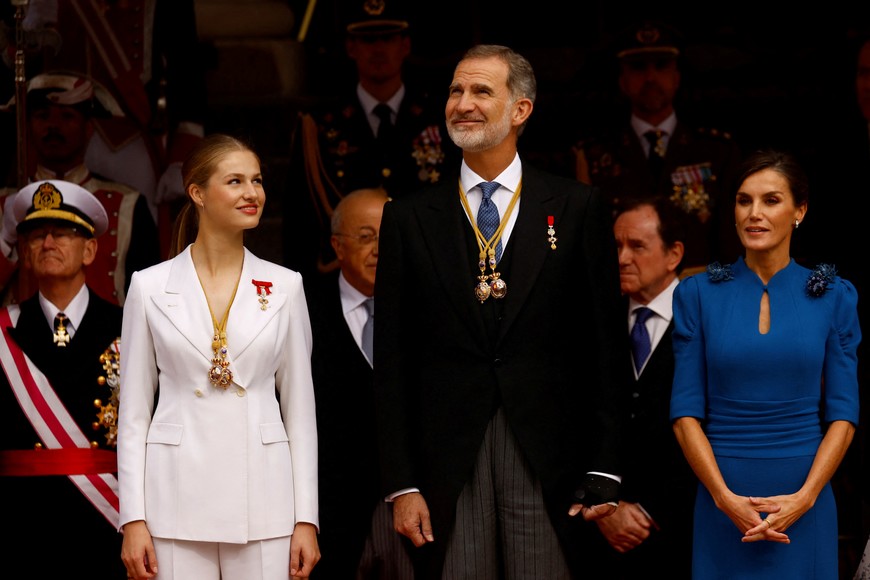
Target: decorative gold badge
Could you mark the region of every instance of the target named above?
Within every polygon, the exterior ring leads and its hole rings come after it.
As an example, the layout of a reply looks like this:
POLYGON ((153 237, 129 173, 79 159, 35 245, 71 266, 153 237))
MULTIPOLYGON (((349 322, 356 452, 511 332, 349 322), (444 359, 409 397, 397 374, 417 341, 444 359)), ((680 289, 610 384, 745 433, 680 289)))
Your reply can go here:
POLYGON ((39 186, 33 196, 32 204, 35 210, 43 210, 56 209, 61 206, 63 199, 61 192, 51 182, 46 182, 39 186))
POLYGON ((94 401, 94 405, 98 410, 97 416, 98 422, 94 422, 94 430, 103 427, 107 429, 105 436, 107 447, 117 447, 117 427, 119 400, 120 374, 120 338, 116 338, 99 358, 105 372, 105 376, 99 376, 97 380, 100 385, 108 385, 110 389, 110 396, 108 402, 105 406, 99 398, 94 401))
POLYGON ((371 16, 378 16, 382 14, 385 9, 385 0, 366 0, 364 3, 363 8, 366 13, 371 16))
POLYGON ((64 322, 67 318, 64 314, 60 313, 57 316, 57 327, 54 333, 53 338, 54 343, 59 347, 66 347, 70 341, 71 338, 66 329, 64 322))

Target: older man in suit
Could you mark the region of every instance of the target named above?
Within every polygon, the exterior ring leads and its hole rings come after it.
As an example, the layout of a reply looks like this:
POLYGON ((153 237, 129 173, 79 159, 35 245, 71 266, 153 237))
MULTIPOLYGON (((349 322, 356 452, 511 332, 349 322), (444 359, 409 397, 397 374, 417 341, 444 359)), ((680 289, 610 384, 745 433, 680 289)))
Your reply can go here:
POLYGON ((385 493, 394 503, 394 526, 415 543, 418 578, 568 578, 583 571, 586 551, 574 540, 581 525, 571 515, 592 519, 610 514, 618 498, 618 440, 627 375, 618 355, 628 347, 621 325, 614 242, 605 208, 588 186, 541 172, 521 161, 516 141, 533 109, 537 86, 530 62, 507 47, 484 45, 471 48, 456 66, 445 111, 450 137, 464 152, 459 172, 428 189, 386 204, 382 224, 377 282, 378 312, 375 325, 375 385, 385 493))
POLYGON ((27 576, 37 578, 56 576, 59 565, 92 578, 124 578, 125 571, 119 559, 122 538, 118 532, 118 488, 115 454, 117 406, 117 341, 121 331, 121 308, 99 297, 86 283, 85 266, 93 261, 97 253, 97 237, 106 231, 109 221, 101 202, 78 184, 54 180, 35 182, 21 189, 10 201, 6 223, 17 230, 23 269, 34 274, 39 291, 21 303, 0 308, 0 364, 0 487, 7 515, 19 504, 21 517, 6 517, 8 529, 2 553, 27 565, 27 576))
POLYGON ((623 361, 634 369, 629 426, 626 431, 622 495, 618 508, 611 517, 596 522, 589 541, 603 546, 589 565, 594 577, 598 575, 616 580, 643 577, 651 570, 668 570, 669 578, 688 580, 691 576, 692 511, 697 483, 674 437, 668 416, 674 367, 672 343, 672 296, 679 279, 685 254, 686 215, 663 197, 628 202, 620 208, 613 227, 618 250, 621 292, 626 298, 627 331, 632 340, 631 356, 627 351, 623 361))
POLYGON ((313 335, 312 368, 317 414, 319 465, 319 487, 321 530, 319 544, 324 557, 312 574, 312 579, 413 580, 413 571, 408 553, 411 544, 392 530, 392 506, 382 501, 379 482, 379 456, 376 436, 371 347, 374 310, 374 293, 380 225, 387 194, 383 188, 353 190, 339 202, 332 216, 332 243, 339 265, 339 272, 308 282, 306 291, 313 335), (348 481, 353 481, 353 500, 348 499, 348 481))

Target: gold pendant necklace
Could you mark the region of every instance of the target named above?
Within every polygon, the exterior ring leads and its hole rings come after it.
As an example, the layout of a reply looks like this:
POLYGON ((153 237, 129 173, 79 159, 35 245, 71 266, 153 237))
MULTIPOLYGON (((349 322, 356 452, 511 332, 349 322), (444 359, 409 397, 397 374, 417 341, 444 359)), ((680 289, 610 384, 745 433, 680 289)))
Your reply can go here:
POLYGON ((501 219, 498 227, 491 238, 487 240, 483 235, 476 223, 467 200, 467 196, 460 181, 459 186, 460 199, 474 231, 479 250, 479 257, 478 266, 481 274, 477 276, 478 282, 474 289, 475 296, 481 304, 491 296, 496 299, 504 298, 507 292, 507 284, 497 269, 496 249, 509 219, 519 198, 522 186, 521 179, 513 195, 506 211, 505 216, 501 219), (492 274, 486 274, 487 265, 490 269, 492 274))
MULTIPOLYGON (((216 388, 227 389, 232 382, 233 376, 232 372, 229 368, 226 328, 230 309, 234 300, 238 287, 238 278, 236 284, 222 319, 219 323, 214 314, 204 287, 203 290, 212 320, 214 328, 214 333, 212 345, 213 352, 213 356, 208 373, 208 379, 216 388)), ((202 285, 201 278, 199 283, 202 285)))

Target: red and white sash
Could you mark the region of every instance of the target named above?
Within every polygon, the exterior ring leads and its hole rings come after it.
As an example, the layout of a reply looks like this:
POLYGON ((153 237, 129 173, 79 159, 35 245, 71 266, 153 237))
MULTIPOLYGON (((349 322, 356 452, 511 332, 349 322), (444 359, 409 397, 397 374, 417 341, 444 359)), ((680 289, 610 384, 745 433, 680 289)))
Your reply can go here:
MULTIPOLYGON (((0 329, 3 335, 0 341, 0 361, 13 391, 23 411, 47 449, 90 449, 90 443, 60 400, 46 377, 33 363, 9 335, 8 327, 16 325, 21 309, 15 304, 0 309, 0 329)), ((84 474, 68 474, 69 478, 106 519, 117 529, 119 524, 118 479, 113 473, 88 473, 84 474)))

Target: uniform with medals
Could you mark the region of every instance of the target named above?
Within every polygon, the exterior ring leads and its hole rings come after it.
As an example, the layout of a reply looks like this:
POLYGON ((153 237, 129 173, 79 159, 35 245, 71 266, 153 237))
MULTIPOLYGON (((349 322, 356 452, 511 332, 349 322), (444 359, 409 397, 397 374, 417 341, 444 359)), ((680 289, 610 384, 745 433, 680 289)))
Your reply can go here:
MULTIPOLYGON (((28 577, 46 577, 77 569, 88 578, 123 578, 126 572, 119 558, 121 538, 117 530, 117 482, 114 456, 119 368, 117 340, 121 329, 121 308, 102 299, 83 283, 55 325, 56 307, 40 292, 20 304, 0 308, 0 359, 4 373, 0 377, 0 489, 7 502, 8 526, 5 553, 26 564, 28 577)), ((52 237, 62 228, 78 227, 85 236, 97 236, 106 230, 107 217, 98 200, 80 186, 59 180, 33 183, 18 193, 11 207, 23 237, 32 229, 53 226, 52 237)))
MULTIPOLYGON (((285 265, 302 273, 326 273, 337 269, 337 263, 329 243, 332 211, 340 199, 355 189, 383 187, 392 198, 398 198, 441 180, 444 168, 457 166, 460 153, 447 137, 443 116, 443 104, 434 100, 423 89, 401 81, 401 88, 382 104, 364 89, 362 83, 353 83, 341 97, 328 100, 300 115, 294 134, 293 171, 297 186, 289 188, 293 197, 285 200, 285 265), (390 123, 382 121, 374 109, 386 104, 390 123)), ((386 43, 399 36, 406 43, 409 25, 392 6, 393 2, 361 2, 362 10, 347 27, 348 37, 362 44, 386 43)))
MULTIPOLYGON (((579 180, 597 186, 616 211, 620 203, 630 198, 666 197, 689 216, 685 258, 686 274, 715 260, 729 264, 741 253, 734 227, 733 213, 736 173, 742 154, 737 144, 727 132, 691 126, 681 122, 673 108, 673 94, 667 95, 655 112, 658 122, 654 124, 641 118, 635 107, 628 123, 580 142, 575 149, 577 162, 576 175, 579 180), (645 133, 657 131, 656 139, 645 137, 645 133)), ((671 66, 677 82, 672 87, 675 91, 679 82, 679 72, 676 68, 680 50, 678 32, 661 24, 647 22, 627 30, 617 56, 623 71, 635 67, 665 70, 671 66)), ((656 90, 643 85, 637 92, 656 90)), ((642 93, 633 97, 643 99, 642 93)))

